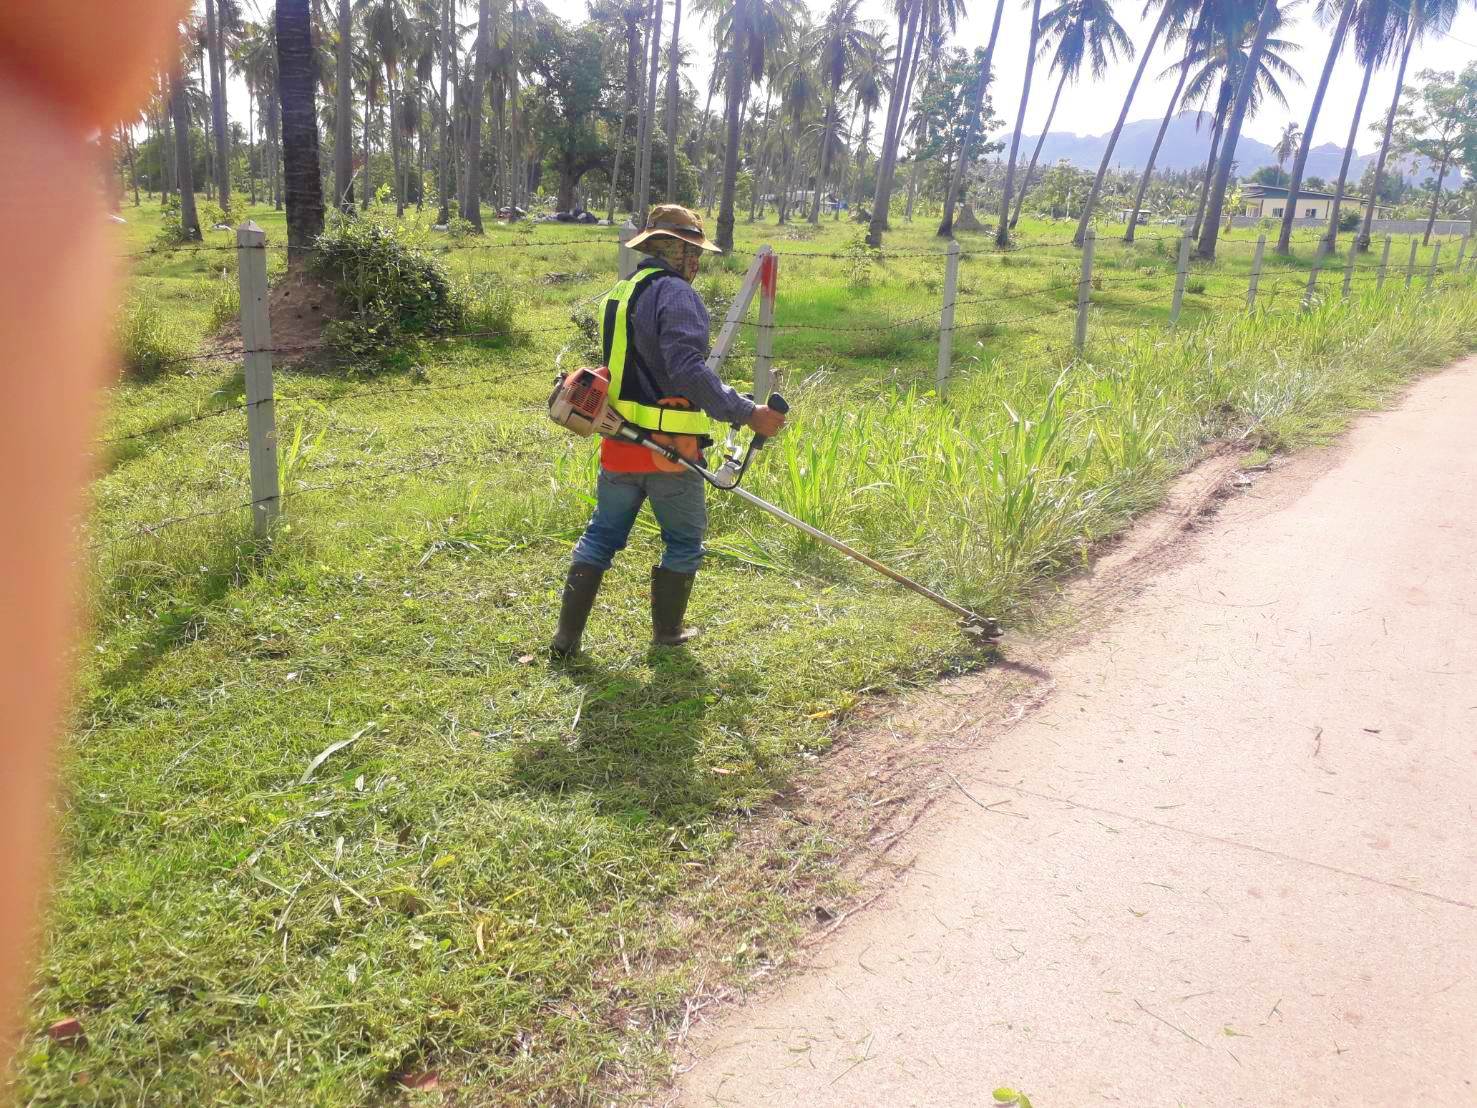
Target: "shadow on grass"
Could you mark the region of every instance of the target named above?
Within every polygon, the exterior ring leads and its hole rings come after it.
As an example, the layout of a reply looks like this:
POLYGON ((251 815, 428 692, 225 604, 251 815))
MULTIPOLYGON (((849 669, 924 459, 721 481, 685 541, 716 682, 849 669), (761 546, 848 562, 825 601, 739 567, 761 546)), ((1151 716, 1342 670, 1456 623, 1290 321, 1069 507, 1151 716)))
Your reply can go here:
MULTIPOLYGON (((733 694, 735 689, 762 690, 758 676, 745 670, 725 670, 718 681, 695 656, 683 648, 654 648, 647 657, 648 669, 632 668, 613 669, 586 658, 566 666, 571 680, 585 692, 573 734, 544 737, 520 747, 515 754, 512 778, 527 790, 558 795, 585 793, 602 813, 638 824, 653 821, 678 826, 707 819, 733 796, 733 777, 719 777, 700 759, 704 735, 718 730, 730 741, 745 732, 750 696, 733 694)), ((762 756, 747 740, 738 739, 762 776, 770 776, 762 756)))
POLYGON ((106 582, 110 600, 139 616, 146 607, 153 604, 151 625, 121 659, 101 674, 98 687, 111 691, 123 689, 143 677, 175 650, 204 636, 210 612, 223 604, 247 573, 262 567, 271 556, 271 548, 260 544, 238 523, 214 529, 183 548, 153 559, 130 559, 119 562, 106 582))

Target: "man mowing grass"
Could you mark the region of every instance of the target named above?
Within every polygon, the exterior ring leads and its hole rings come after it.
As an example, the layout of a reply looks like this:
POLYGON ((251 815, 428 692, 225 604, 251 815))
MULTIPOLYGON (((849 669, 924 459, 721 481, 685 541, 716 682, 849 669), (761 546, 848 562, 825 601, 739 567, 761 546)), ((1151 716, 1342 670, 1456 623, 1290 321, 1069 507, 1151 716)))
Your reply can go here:
MULTIPOLYGON (((708 367, 709 314, 692 284, 704 252, 720 252, 705 236, 699 214, 674 204, 654 207, 644 230, 627 244, 647 255, 630 278, 617 283, 605 299, 600 320, 604 359, 609 374, 611 403, 621 416, 694 461, 712 444, 716 424, 746 425, 762 436, 774 436, 784 423, 784 415, 739 395, 708 367)), ((558 627, 550 648, 556 658, 576 655, 603 576, 625 545, 643 502, 649 501, 664 543, 664 555, 651 574, 651 607, 654 643, 678 647, 697 633, 683 626, 686 608, 702 558, 707 523, 704 480, 641 445, 603 439, 595 511, 574 551, 564 588, 558 627)))

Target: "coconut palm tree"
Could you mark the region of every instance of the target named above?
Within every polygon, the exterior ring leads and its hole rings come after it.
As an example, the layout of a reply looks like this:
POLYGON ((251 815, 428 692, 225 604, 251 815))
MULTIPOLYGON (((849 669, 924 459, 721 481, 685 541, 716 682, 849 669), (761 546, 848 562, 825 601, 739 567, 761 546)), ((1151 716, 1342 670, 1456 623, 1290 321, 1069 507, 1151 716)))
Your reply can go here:
POLYGON ((1276 164, 1280 177, 1284 163, 1291 158, 1299 147, 1302 137, 1302 130, 1295 121, 1290 121, 1285 126, 1273 148, 1273 153, 1276 158, 1276 164))
POLYGON ((1002 191, 1001 207, 996 234, 996 245, 1003 247, 1009 244, 1010 237, 1010 212, 1014 189, 1014 178, 1019 144, 1029 97, 1041 28, 1040 23, 1041 0, 1033 0, 1033 4, 1026 65, 1016 124, 1012 135, 1002 191))
POLYGON ((338 0, 337 17, 335 101, 334 172, 334 205, 347 213, 351 209, 353 121, 352 102, 352 17, 350 0, 338 0))
POLYGON ((864 185, 865 160, 870 144, 872 115, 880 107, 883 96, 889 94, 891 89, 889 70, 891 52, 886 39, 886 27, 879 21, 875 21, 868 27, 871 45, 856 61, 850 84, 850 91, 856 106, 863 112, 863 123, 856 145, 856 177, 853 206, 860 206, 864 185))
MULTIPOLYGON (((1224 147, 1218 162, 1205 221, 1196 250, 1196 256, 1203 260, 1214 260, 1227 188, 1242 125, 1247 112, 1263 83, 1263 74, 1267 71, 1264 61, 1271 31, 1282 22, 1282 11, 1277 0, 1262 0, 1262 6, 1240 76, 1239 84, 1225 129, 1224 147)), ((1287 75, 1296 76, 1289 66, 1287 75)))
MULTIPOLYGON (((1315 12, 1315 21, 1326 25, 1335 10, 1338 14, 1325 61, 1305 125, 1302 129, 1293 163, 1275 252, 1284 255, 1290 253, 1293 223, 1307 159, 1328 85, 1338 57, 1342 51, 1352 18, 1359 6, 1360 0, 1319 0, 1315 12)), ((1282 161, 1279 154, 1279 169, 1282 161)))
POLYGON ((860 0, 834 0, 812 41, 816 62, 824 92, 824 114, 817 157, 817 176, 810 216, 811 224, 819 223, 822 190, 831 173, 839 117, 837 103, 842 87, 860 57, 868 51, 870 34, 859 17, 860 0))
POLYGON ((1392 130, 1404 85, 1406 69, 1415 42, 1432 34, 1442 34, 1449 30, 1459 6, 1458 0, 1409 0, 1409 6, 1402 11, 1401 29, 1403 43, 1391 107, 1385 119, 1382 140, 1365 206, 1361 227, 1356 243, 1357 250, 1367 251, 1370 245, 1372 224, 1386 161, 1391 144, 1392 130))
POLYGON ((1201 6, 1195 14, 1192 23, 1175 25, 1170 28, 1169 37, 1173 39, 1182 36, 1185 41, 1184 55, 1180 63, 1174 67, 1178 74, 1176 86, 1172 93, 1141 176, 1125 231, 1123 242, 1134 242, 1139 219, 1158 155, 1171 122, 1182 105, 1182 96, 1191 66, 1191 56, 1212 11, 1210 4, 1201 6))
MULTIPOLYGON (((1186 58, 1191 72, 1185 91, 1185 102, 1214 102, 1211 146, 1190 237, 1200 236, 1205 211, 1213 199, 1211 188, 1222 157, 1233 157, 1236 139, 1227 126, 1249 58, 1251 46, 1255 45, 1260 21, 1249 22, 1246 8, 1235 0, 1217 9, 1205 22, 1186 58)), ((1249 109, 1256 111, 1267 97, 1284 107, 1288 104, 1280 81, 1300 82, 1300 76, 1283 54, 1297 48, 1295 43, 1268 35, 1264 38, 1250 91, 1249 109)), ((1269 17, 1271 30, 1278 30, 1285 22, 1281 10, 1275 7, 1269 17)))
POLYGON ((1060 74, 1049 112, 1032 153, 1015 199, 1015 206, 1009 222, 1012 228, 1017 224, 1045 138, 1052 125, 1063 89, 1067 84, 1077 82, 1084 64, 1088 64, 1094 80, 1101 80, 1111 64, 1122 58, 1131 59, 1134 53, 1133 44, 1113 14, 1111 0, 1064 0, 1042 15, 1039 21, 1040 51, 1044 54, 1049 48, 1054 52, 1049 71, 1060 74))
POLYGON ((887 228, 895 168, 923 42, 942 28, 952 34, 964 12, 964 0, 895 0, 900 48, 895 64, 882 150, 878 166, 872 216, 867 237, 868 244, 880 248, 883 233, 887 228))
POLYGON ((626 30, 625 45, 626 71, 624 83, 625 106, 621 116, 610 178, 610 190, 607 220, 613 223, 616 206, 619 176, 628 123, 635 110, 635 98, 639 83, 639 64, 641 53, 638 23, 640 9, 634 0, 620 9, 626 30))
POLYGON ((205 0, 206 26, 206 51, 210 64, 210 115, 215 147, 215 180, 218 203, 225 212, 230 211, 230 161, 227 151, 227 124, 226 119, 224 58, 220 22, 217 16, 217 0, 205 0))
POLYGON ((324 216, 315 99, 317 60, 312 41, 312 23, 309 0, 276 0, 275 27, 278 57, 278 80, 282 117, 285 191, 290 267, 304 263, 315 240, 322 233, 324 216))
POLYGON ((392 158, 393 192, 395 197, 397 217, 403 217, 405 193, 402 168, 400 72, 409 37, 408 18, 402 0, 359 0, 358 6, 363 16, 366 49, 383 72, 389 112, 389 137, 392 158))
MULTIPOLYGON (((1377 68, 1386 63, 1402 43, 1407 0, 1360 0, 1353 17, 1355 56, 1363 65, 1363 76, 1353 115, 1330 210, 1328 226, 1323 240, 1330 251, 1336 247, 1343 195, 1363 109, 1373 74, 1377 68)), ((1284 227, 1287 223, 1288 206, 1284 211, 1284 227)))
POLYGON ((648 89, 643 98, 639 135, 636 210, 635 219, 639 227, 645 227, 650 195, 650 186, 655 138, 663 0, 652 0, 651 21, 647 39, 650 55, 647 70, 648 89))
POLYGON ((1185 22, 1195 7, 1194 0, 1150 0, 1150 6, 1157 2, 1160 8, 1159 15, 1141 52, 1139 64, 1131 81, 1114 128, 1111 133, 1093 183, 1085 199, 1073 241, 1080 246, 1093 216, 1106 174, 1129 111, 1149 61, 1161 37, 1175 26, 1185 22))
MULTIPOLYGON (((945 237, 952 236, 955 204, 962 195, 975 140, 982 123, 984 98, 992 73, 993 58, 1003 12, 1003 0, 997 0, 991 31, 982 57, 979 74, 970 86, 965 132, 957 160, 954 165, 945 199, 943 218, 936 234, 945 237)), ((1033 45, 1029 50, 1028 69, 1034 68, 1034 40, 1036 33, 1036 16, 1040 14, 1038 5, 1033 11, 1032 33, 1033 45)))
POLYGON ((194 192, 192 156, 190 139, 191 129, 186 87, 181 64, 177 62, 169 73, 169 107, 176 141, 176 180, 181 202, 181 227, 185 240, 199 241, 201 237, 194 192))
POLYGON ((468 126, 466 142, 466 193, 460 216, 469 221, 478 234, 483 233, 480 203, 481 195, 481 142, 483 102, 487 85, 489 57, 492 48, 490 32, 491 0, 479 0, 474 62, 468 109, 468 126))
POLYGON ((732 249, 735 200, 743 108, 749 88, 764 76, 766 56, 783 40, 795 18, 796 6, 793 0, 701 0, 698 10, 715 18, 715 38, 728 63, 726 78, 725 137, 722 184, 716 242, 725 251, 732 249))
POLYGON ((674 0, 673 23, 670 45, 668 71, 666 134, 668 143, 666 197, 669 203, 677 200, 677 158, 681 64, 680 31, 682 8, 682 0, 674 0))

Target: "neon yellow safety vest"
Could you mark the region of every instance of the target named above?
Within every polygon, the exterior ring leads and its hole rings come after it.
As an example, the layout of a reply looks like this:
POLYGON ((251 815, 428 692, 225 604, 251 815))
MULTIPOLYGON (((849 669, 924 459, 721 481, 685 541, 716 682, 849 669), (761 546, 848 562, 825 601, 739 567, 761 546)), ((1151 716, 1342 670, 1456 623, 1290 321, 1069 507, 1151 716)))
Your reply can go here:
POLYGON ((643 371, 630 329, 630 311, 638 297, 650 287, 658 277, 676 279, 682 278, 663 269, 647 267, 637 271, 632 277, 618 282, 607 296, 601 316, 601 331, 605 363, 610 375, 609 396, 616 411, 628 421, 646 430, 685 435, 710 436, 714 434, 714 422, 705 413, 660 405, 660 401, 667 398, 653 394, 649 373, 643 371), (636 372, 626 373, 628 365, 635 363, 636 372))

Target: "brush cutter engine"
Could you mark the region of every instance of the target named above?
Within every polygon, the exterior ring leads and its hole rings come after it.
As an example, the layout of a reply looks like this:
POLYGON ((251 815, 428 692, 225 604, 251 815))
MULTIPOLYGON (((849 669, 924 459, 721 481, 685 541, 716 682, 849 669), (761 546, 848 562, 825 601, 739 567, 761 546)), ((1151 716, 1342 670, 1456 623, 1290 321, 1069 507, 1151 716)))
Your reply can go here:
POLYGON ((606 367, 585 367, 559 376, 548 403, 549 418, 555 423, 580 436, 596 434, 609 437, 617 437, 626 422, 611 405, 609 396, 610 376, 606 367))

